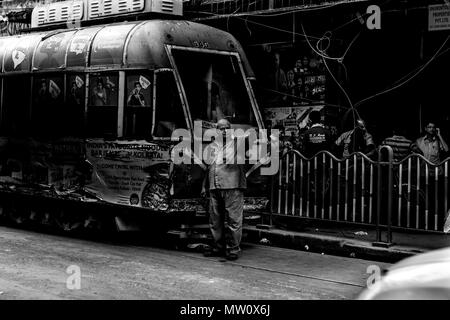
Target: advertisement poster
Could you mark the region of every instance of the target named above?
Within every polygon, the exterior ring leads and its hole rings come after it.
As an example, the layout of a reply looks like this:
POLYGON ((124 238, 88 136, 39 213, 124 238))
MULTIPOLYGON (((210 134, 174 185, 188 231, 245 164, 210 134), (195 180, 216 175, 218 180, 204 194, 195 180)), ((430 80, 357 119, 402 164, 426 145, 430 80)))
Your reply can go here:
POLYGON ((171 185, 169 177, 170 159, 170 149, 168 145, 151 143, 144 141, 107 141, 100 140, 88 140, 86 144, 87 161, 92 165, 92 178, 86 186, 87 191, 94 194, 100 199, 111 203, 143 207, 158 210, 167 210, 169 206, 171 185))
POLYGON ((39 141, 32 139, 16 139, 0 138, 0 182, 5 183, 18 185, 27 184, 38 186, 45 189, 51 186, 58 190, 66 190, 79 187, 82 183, 83 175, 84 144, 82 140, 78 139, 62 139, 51 142, 39 141))
POLYGON ((265 119, 271 123, 272 127, 279 126, 283 127, 287 136, 293 135, 298 128, 304 128, 307 124, 309 115, 311 111, 315 110, 319 111, 323 109, 323 106, 304 106, 300 107, 274 108, 264 108, 265 115, 265 119))

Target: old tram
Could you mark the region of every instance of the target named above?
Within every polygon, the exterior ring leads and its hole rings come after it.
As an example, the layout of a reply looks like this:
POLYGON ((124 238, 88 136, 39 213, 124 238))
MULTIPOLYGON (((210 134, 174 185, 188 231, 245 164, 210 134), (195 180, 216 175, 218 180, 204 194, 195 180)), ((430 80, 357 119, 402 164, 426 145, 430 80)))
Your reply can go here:
MULTIPOLYGON (((72 230, 78 227, 96 227, 108 220, 123 230, 131 226, 130 217, 177 217, 202 211, 203 205, 199 198, 203 178, 201 169, 194 165, 176 165, 171 161, 172 131, 182 127, 192 132, 195 120, 200 120, 207 128, 220 117, 227 116, 236 127, 263 128, 262 120, 252 89, 253 73, 241 47, 234 37, 227 33, 201 24, 166 17, 157 19, 107 23, 102 18, 122 16, 122 12, 153 12, 157 3, 138 0, 86 1, 77 0, 56 3, 35 8, 33 14, 33 29, 27 34, 0 39, 1 89, 0 156, 1 217, 17 224, 33 222, 55 225, 64 230, 72 230), (82 26, 70 20, 74 17, 92 25, 82 26), (62 23, 73 27, 57 29, 51 27, 62 23)), ((261 192, 264 183, 256 172, 248 196, 261 196, 247 199, 246 204, 255 207, 266 204, 261 192)), ((178 8, 182 2, 173 1, 171 9, 178 8)), ((168 1, 162 1, 160 9, 167 8, 168 1)))

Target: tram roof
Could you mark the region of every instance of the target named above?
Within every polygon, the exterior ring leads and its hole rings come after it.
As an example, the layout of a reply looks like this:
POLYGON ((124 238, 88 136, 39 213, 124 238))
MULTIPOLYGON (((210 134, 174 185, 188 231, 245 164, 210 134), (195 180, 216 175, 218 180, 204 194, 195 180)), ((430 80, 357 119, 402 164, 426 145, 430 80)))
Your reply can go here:
POLYGON ((240 45, 232 35, 224 31, 194 22, 178 20, 149 20, 151 21, 128 22, 88 27, 76 29, 60 30, 0 38, 0 50, 1 74, 22 72, 91 69, 122 68, 143 68, 154 69, 171 67, 170 63, 163 44, 190 47, 207 47, 207 49, 233 52, 238 52, 243 60, 247 76, 254 77, 253 73, 247 62, 240 45))

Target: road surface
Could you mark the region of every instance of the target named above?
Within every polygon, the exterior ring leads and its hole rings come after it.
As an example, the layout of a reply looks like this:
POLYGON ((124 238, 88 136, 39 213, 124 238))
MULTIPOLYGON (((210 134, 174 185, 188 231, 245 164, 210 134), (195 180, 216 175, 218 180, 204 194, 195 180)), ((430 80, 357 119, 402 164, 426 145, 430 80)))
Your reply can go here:
POLYGON ((205 258, 200 253, 192 251, 182 251, 148 245, 141 245, 127 241, 116 242, 96 241, 4 227, 0 227, 0 299, 178 299, 222 299, 226 300, 247 299, 253 300, 266 299, 351 299, 356 297, 366 284, 368 266, 377 265, 384 269, 388 264, 343 257, 339 257, 257 245, 245 245, 242 258, 234 262, 224 261, 218 258, 205 258))

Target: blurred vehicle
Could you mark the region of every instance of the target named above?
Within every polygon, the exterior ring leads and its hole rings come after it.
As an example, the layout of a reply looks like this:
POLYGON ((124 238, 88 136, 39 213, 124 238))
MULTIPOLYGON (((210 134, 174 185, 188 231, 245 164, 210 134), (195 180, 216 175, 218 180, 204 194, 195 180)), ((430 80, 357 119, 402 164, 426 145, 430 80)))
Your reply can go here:
POLYGON ((371 286, 363 291, 357 299, 361 300, 445 300, 450 299, 450 247, 432 251, 407 258, 391 266, 385 274, 371 286))

